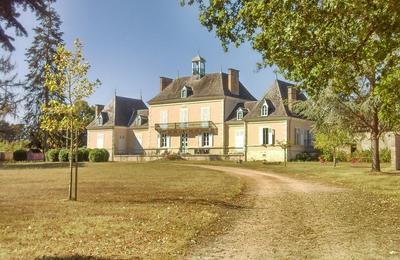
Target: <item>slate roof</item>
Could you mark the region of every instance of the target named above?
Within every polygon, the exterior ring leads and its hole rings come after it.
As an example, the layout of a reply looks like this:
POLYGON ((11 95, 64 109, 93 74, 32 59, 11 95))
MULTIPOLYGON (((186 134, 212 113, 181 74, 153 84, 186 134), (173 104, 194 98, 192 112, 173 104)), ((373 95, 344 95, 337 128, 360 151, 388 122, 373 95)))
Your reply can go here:
POLYGON ((183 77, 175 79, 161 92, 153 98, 147 103, 151 104, 155 104, 190 101, 205 100, 212 98, 223 98, 227 96, 235 97, 251 101, 256 100, 244 86, 239 82, 240 85, 239 90, 239 95, 235 95, 229 91, 228 86, 228 74, 224 73, 210 73, 212 74, 207 74, 201 78, 197 79, 191 76, 183 77), (180 94, 181 90, 184 86, 190 87, 192 91, 191 95, 186 98, 181 98, 180 94))
MULTIPOLYGON (((287 104, 288 94, 288 89, 294 85, 290 83, 283 81, 279 80, 275 80, 271 86, 268 89, 264 96, 259 100, 257 102, 248 114, 244 118, 245 120, 254 119, 263 119, 277 117, 300 117, 294 113, 295 112, 290 111, 287 104), (261 115, 261 108, 265 101, 267 102, 269 110, 267 117, 261 115)), ((304 101, 307 99, 305 95, 298 90, 296 99, 304 101)))
POLYGON ((128 124, 131 127, 139 128, 144 127, 148 127, 148 116, 149 112, 148 109, 140 109, 142 110, 137 110, 136 113, 133 113, 131 118, 128 124), (135 121, 138 116, 141 116, 141 124, 139 125, 138 126, 137 121, 135 121))
POLYGON ((244 108, 244 117, 252 110, 257 103, 257 101, 247 101, 249 102, 240 103, 236 104, 236 105, 233 109, 230 115, 227 117, 226 121, 238 121, 243 122, 243 120, 237 120, 237 111, 240 107, 243 108, 244 108))
POLYGON ((104 118, 104 122, 102 126, 98 126, 96 118, 89 124, 87 128, 101 128, 117 126, 128 126, 132 117, 136 114, 138 110, 147 110, 146 104, 140 99, 135 99, 124 97, 118 96, 114 96, 114 98, 105 106, 101 112, 102 115, 106 115, 104 118))

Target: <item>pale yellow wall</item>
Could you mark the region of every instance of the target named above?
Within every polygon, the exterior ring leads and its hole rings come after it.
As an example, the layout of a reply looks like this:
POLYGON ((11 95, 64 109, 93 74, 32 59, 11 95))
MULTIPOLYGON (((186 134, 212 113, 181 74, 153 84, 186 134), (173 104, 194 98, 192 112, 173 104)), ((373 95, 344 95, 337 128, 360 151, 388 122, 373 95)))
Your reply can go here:
MULTIPOLYGON (((158 133, 154 127, 156 123, 160 123, 161 121, 160 115, 162 111, 167 111, 167 123, 180 123, 180 114, 181 108, 186 108, 188 111, 188 122, 197 122, 201 121, 201 107, 209 107, 210 111, 210 120, 215 124, 218 129, 218 133, 213 135, 213 147, 223 147, 224 141, 223 127, 224 125, 224 99, 219 100, 201 101, 155 105, 151 105, 149 108, 149 148, 153 149, 158 148, 158 133)), ((171 145, 168 150, 177 151, 180 146, 180 136, 171 136, 171 145)), ((199 143, 198 136, 189 136, 188 143, 188 148, 195 148, 199 147, 199 143)))
POLYGON ((128 128, 126 127, 115 127, 114 130, 114 144, 115 154, 127 154, 128 152, 128 128), (120 141, 121 138, 121 143, 120 141))
MULTIPOLYGON (((371 149, 371 144, 370 133, 363 133, 365 134, 360 134, 358 137, 359 141, 357 144, 357 150, 367 150, 371 149)), ((394 144, 394 134, 391 132, 387 132, 389 133, 385 133, 381 136, 379 144, 380 148, 380 149, 389 148, 393 146, 394 144)))
POLYGON ((247 149, 247 158, 249 161, 256 160, 279 161, 284 161, 284 151, 276 144, 279 142, 286 142, 287 138, 287 120, 278 120, 276 121, 269 121, 253 122, 249 122, 247 128, 248 129, 247 136, 247 141, 248 146, 247 149), (275 130, 275 146, 271 145, 264 146, 261 142, 259 135, 260 128, 271 128, 275 130))
POLYGON ((103 148, 107 149, 111 155, 112 151, 112 129, 97 129, 95 130, 88 130, 87 133, 88 133, 87 138, 87 147, 90 148, 98 148, 97 145, 97 136, 103 134, 103 148))
POLYGON ((141 154, 145 151, 143 150, 149 149, 149 131, 146 127, 146 129, 129 129, 128 132, 128 149, 130 154, 141 154), (140 141, 141 139, 141 145, 140 143, 139 139, 140 141))

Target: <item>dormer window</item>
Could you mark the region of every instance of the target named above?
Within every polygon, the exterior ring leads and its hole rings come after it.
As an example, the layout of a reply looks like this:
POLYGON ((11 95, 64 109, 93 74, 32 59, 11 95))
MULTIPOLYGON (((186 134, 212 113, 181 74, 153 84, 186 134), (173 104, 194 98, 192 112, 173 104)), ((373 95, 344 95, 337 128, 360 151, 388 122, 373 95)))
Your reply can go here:
POLYGON ((192 95, 193 91, 192 91, 191 87, 187 86, 184 86, 181 90, 181 98, 186 98, 192 95))
POLYGON ((266 101, 264 101, 264 103, 261 108, 261 116, 268 116, 268 105, 266 101))
POLYGON ((136 120, 136 124, 137 126, 141 126, 142 122, 141 116, 137 116, 136 120))
POLYGON ((243 114, 243 109, 241 108, 240 107, 237 111, 237 120, 242 120, 243 118, 244 112, 243 114))
POLYGON ((181 91, 181 98, 187 98, 188 94, 188 90, 186 86, 184 86, 181 91))
POLYGON ((104 121, 103 122, 103 118, 100 114, 97 118, 97 124, 98 126, 102 126, 104 121))

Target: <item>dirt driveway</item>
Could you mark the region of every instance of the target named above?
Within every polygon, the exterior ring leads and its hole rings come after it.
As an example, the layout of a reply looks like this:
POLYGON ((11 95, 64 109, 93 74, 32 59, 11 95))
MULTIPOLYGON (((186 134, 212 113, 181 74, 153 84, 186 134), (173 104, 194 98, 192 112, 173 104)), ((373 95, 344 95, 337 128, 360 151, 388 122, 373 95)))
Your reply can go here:
POLYGON ((368 206, 363 202, 365 198, 360 197, 358 193, 340 188, 293 179, 285 176, 246 169, 220 166, 200 166, 207 168, 244 176, 251 188, 248 195, 253 197, 255 202, 253 207, 241 211, 240 216, 232 229, 205 247, 197 249, 189 259, 308 259, 375 259, 400 258, 400 241, 398 229, 394 229, 389 225, 397 225, 382 218, 377 217, 371 218, 368 206))

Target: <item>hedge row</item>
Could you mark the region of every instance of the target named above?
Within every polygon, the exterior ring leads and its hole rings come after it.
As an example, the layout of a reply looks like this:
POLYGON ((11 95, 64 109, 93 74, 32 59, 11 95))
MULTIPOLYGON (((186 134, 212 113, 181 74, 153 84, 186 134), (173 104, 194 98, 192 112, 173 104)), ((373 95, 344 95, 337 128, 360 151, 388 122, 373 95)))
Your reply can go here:
MULTIPOLYGON (((370 150, 360 150, 362 151, 357 150, 351 154, 344 151, 338 151, 336 156, 338 161, 345 162, 350 162, 357 158, 358 159, 362 159, 362 161, 367 162, 372 162, 372 151, 370 150)), ((312 161, 317 159, 318 157, 315 156, 315 154, 311 154, 306 152, 303 152, 296 155, 295 161, 312 161)), ((384 148, 380 150, 380 161, 384 163, 387 163, 391 161, 391 153, 390 149, 386 148, 384 148)), ((323 154, 319 156, 319 157, 325 161, 333 161, 333 157, 332 154, 328 153, 323 153, 323 154)))
MULTIPOLYGON (((78 161, 81 162, 91 161, 92 162, 104 162, 108 161, 109 157, 109 152, 105 149, 95 149, 83 148, 79 148, 78 151, 78 161)), ((69 160, 69 150, 67 149, 51 149, 47 152, 46 156, 46 160, 52 162, 60 161, 61 162, 68 162, 69 160)), ((75 161, 75 153, 73 153, 73 158, 75 161)))

